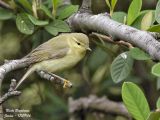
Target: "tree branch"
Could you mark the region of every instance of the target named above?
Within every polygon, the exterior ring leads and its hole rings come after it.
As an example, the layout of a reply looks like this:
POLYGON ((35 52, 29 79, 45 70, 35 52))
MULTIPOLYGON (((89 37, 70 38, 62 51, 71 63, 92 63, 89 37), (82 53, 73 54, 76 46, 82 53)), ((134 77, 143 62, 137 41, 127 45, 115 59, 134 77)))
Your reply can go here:
POLYGON ((148 53, 154 60, 160 60, 160 42, 157 41, 153 35, 148 32, 139 30, 135 28, 117 22, 111 19, 108 15, 108 13, 93 15, 87 12, 83 13, 79 12, 70 17, 68 20, 68 22, 70 26, 74 31, 91 32, 97 32, 103 34, 108 35, 114 39, 112 40, 123 40, 136 46, 142 49, 148 53))
POLYGON ((4 94, 0 99, 0 105, 4 102, 9 98, 11 97, 20 95, 22 93, 19 91, 13 89, 16 87, 16 80, 12 79, 11 82, 10 87, 7 93, 4 94))
POLYGON ((79 98, 81 99, 74 100, 71 98, 69 98, 69 112, 71 115, 71 116, 70 120, 79 120, 80 116, 79 115, 84 114, 80 112, 84 111, 89 111, 87 112, 91 111, 100 112, 107 114, 112 114, 121 115, 130 119, 131 118, 128 112, 125 107, 122 103, 118 102, 111 101, 105 97, 99 98, 93 95, 88 96, 90 97, 79 98))
POLYGON ((63 85, 63 87, 71 88, 72 87, 72 83, 69 81, 68 81, 65 79, 57 75, 52 73, 48 73, 47 71, 37 71, 37 72, 40 77, 48 80, 55 83, 56 84, 63 85))
MULTIPOLYGON (((57 75, 43 71, 37 71, 37 72, 40 77, 55 83, 55 84, 59 84, 64 86, 65 84, 65 87, 71 88, 72 87, 72 83, 69 81, 68 81, 65 79, 57 75)), ((0 105, 8 99, 8 98, 19 95, 21 92, 19 91, 17 91, 16 87, 17 83, 16 85, 16 81, 17 80, 13 79, 11 81, 10 87, 7 93, 4 94, 0 99, 0 105)))
MULTIPOLYGON (((5 61, 5 64, 1 66, 0 67, 0 90, 1 88, 2 82, 6 74, 11 71, 24 67, 26 67, 32 64, 31 62, 29 63, 27 59, 23 59, 23 58, 19 60, 17 60, 5 61)), ((72 83, 69 81, 65 80, 65 79, 58 76, 54 74, 45 72, 43 71, 37 71, 37 72, 40 76, 41 77, 48 80, 52 81, 57 84, 63 85, 63 87, 70 87, 68 88, 72 87, 72 83)), ((3 119, 3 114, 2 103, 4 102, 11 97, 19 95, 21 92, 16 90, 15 88, 16 86, 16 80, 11 80, 10 88, 7 93, 6 93, 1 97, 0 98, 0 118, 3 120, 2 117, 3 119)))
MULTIPOLYGON (((114 39, 112 40, 123 40, 136 46, 144 50, 148 53, 149 53, 152 58, 160 60, 160 42, 158 42, 156 37, 160 35, 154 34, 155 35, 148 33, 150 32, 142 31, 137 29, 117 22, 111 19, 108 15, 108 13, 93 15, 91 11, 91 0, 83 0, 82 6, 78 12, 70 17, 68 20, 68 22, 70 26, 74 31, 91 32, 96 32, 108 35, 114 39)), ((70 112, 71 114, 77 110, 79 111, 80 108, 85 109, 101 110, 105 112, 106 113, 110 113, 118 114, 126 116, 129 116, 126 110, 122 104, 121 103, 117 103, 110 101, 105 98, 90 97, 88 98, 84 98, 77 100, 78 102, 71 100, 69 101, 70 105, 70 112)), ((32 63, 27 63, 25 59, 19 59, 21 60, 16 60, 10 61, 1 66, 0 67, 0 89, 1 87, 2 81, 5 75, 9 72, 16 69, 28 66, 32 63)), ((47 74, 44 74, 43 78, 51 78, 44 76, 47 74)), ((0 111, 1 114, 3 112, 1 111, 0 111)), ((0 110, 2 110, 1 107, 0 110)))
POLYGON ((129 48, 133 48, 132 44, 129 43, 122 40, 116 41, 115 42, 112 38, 105 35, 100 34, 96 33, 93 32, 91 35, 95 35, 96 36, 100 39, 102 39, 106 41, 107 42, 111 43, 125 46, 129 48))

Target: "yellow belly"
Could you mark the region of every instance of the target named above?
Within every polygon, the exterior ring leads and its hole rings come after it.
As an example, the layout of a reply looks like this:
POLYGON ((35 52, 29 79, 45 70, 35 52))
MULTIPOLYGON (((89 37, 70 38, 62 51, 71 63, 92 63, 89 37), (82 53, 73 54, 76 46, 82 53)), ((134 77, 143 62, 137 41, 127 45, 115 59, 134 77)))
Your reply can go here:
POLYGON ((78 63, 84 56, 85 55, 66 55, 65 57, 58 59, 43 61, 39 64, 38 62, 35 69, 42 70, 54 73, 55 72, 63 71, 64 70, 72 67, 78 63))

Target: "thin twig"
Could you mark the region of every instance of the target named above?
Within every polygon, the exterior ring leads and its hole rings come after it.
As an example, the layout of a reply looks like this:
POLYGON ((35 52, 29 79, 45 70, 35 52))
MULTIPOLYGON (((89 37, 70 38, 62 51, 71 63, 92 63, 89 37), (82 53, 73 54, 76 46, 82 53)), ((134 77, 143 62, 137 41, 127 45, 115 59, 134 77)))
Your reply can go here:
MULTIPOLYGON (((63 85, 64 88, 68 88, 66 87, 70 88, 72 87, 72 83, 69 81, 68 81, 65 79, 57 75, 43 71, 37 71, 38 75, 40 75, 40 77, 41 77, 48 80, 53 82, 57 84, 63 85)), ((11 82, 10 87, 7 93, 4 94, 0 99, 0 105, 4 102, 9 98, 11 97, 20 95, 21 93, 19 90, 18 92, 16 88, 15 90, 17 84, 15 79, 12 79, 11 82)))
POLYGON ((15 96, 17 96, 21 94, 21 92, 14 89, 16 86, 16 81, 17 80, 13 79, 11 81, 10 87, 7 93, 4 94, 0 99, 0 105, 4 102, 9 98, 15 96))
POLYGON ((133 45, 129 43, 122 40, 116 41, 113 40, 112 37, 108 37, 108 36, 97 33, 93 32, 92 35, 94 35, 98 37, 99 38, 101 38, 106 41, 110 43, 121 45, 125 46, 129 48, 133 48, 133 45))
POLYGON ((62 86, 65 88, 71 88, 73 86, 71 82, 55 74, 44 71, 37 71, 37 72, 40 77, 48 80, 55 83, 56 84, 64 85, 62 86))

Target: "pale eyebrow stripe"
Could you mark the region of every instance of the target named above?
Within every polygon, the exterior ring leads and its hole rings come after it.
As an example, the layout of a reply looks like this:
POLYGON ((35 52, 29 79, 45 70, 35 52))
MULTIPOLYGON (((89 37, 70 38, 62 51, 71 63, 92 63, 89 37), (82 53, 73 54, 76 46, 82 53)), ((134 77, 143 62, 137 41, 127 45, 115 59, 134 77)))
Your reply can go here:
MULTIPOLYGON (((79 42, 75 37, 71 37, 77 42, 79 42)), ((80 42, 81 44, 81 45, 85 46, 84 43, 80 42)))
POLYGON ((77 42, 78 42, 76 38, 75 37, 71 37, 77 42))

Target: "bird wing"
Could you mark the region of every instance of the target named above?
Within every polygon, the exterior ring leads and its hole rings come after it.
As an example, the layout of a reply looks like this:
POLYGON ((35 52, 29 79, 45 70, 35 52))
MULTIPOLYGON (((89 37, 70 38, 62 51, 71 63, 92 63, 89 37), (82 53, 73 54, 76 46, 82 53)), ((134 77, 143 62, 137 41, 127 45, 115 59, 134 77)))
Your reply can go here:
POLYGON ((33 50, 26 56, 25 57, 26 59, 27 57, 30 63, 40 62, 45 60, 54 59, 58 59, 63 57, 68 53, 69 49, 69 45, 67 44, 67 40, 63 40, 64 39, 64 37, 61 41, 61 39, 58 39, 54 38, 44 43, 33 50))

